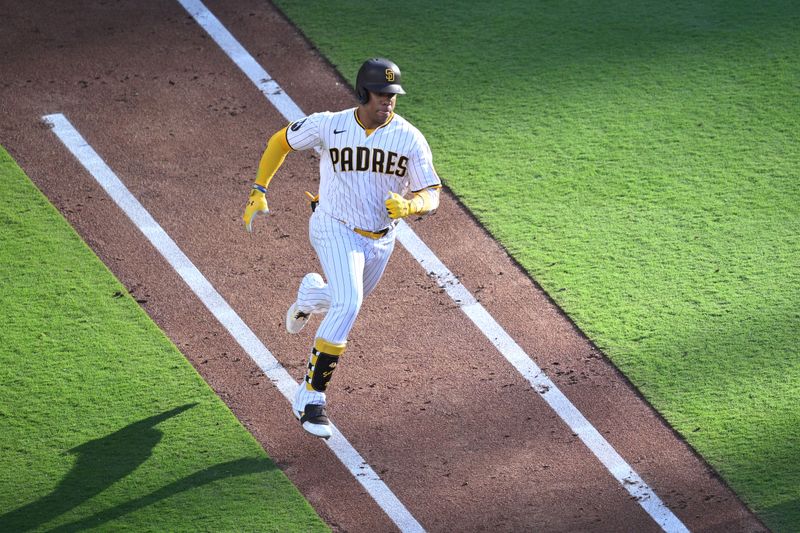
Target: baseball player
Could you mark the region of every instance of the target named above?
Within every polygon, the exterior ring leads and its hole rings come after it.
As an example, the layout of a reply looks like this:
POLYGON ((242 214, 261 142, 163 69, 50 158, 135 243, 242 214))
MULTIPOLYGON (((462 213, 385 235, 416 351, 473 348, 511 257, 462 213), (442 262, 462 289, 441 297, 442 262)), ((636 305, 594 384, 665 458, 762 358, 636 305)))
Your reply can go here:
POLYGON ((406 120, 394 113, 397 95, 405 93, 401 85, 401 73, 396 64, 384 58, 372 58, 363 63, 356 77, 357 107, 337 112, 319 112, 295 121, 272 135, 262 156, 243 216, 246 231, 251 232, 254 218, 269 211, 266 195, 270 181, 288 153, 317 147, 321 150, 319 195, 312 197, 312 213, 309 224, 309 238, 322 266, 323 274, 309 273, 301 280, 296 300, 287 310, 285 326, 289 333, 299 333, 313 314, 325 314, 316 332, 305 377, 294 398, 292 409, 306 431, 318 437, 328 438, 333 434, 325 412, 327 387, 345 349, 348 337, 365 297, 373 291, 384 271, 395 244, 397 220, 412 215, 424 215, 438 208, 441 183, 433 165, 431 151, 425 137, 406 120))

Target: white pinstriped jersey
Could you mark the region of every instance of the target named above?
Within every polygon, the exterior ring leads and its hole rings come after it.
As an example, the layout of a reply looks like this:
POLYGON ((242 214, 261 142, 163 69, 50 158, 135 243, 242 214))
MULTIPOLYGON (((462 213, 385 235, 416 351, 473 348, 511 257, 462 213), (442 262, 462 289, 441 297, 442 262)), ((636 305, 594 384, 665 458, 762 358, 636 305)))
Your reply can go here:
POLYGON ((387 215, 384 202, 390 191, 402 194, 442 184, 433 166, 430 147, 420 131, 396 113, 389 122, 373 131, 368 137, 356 114, 356 107, 335 113, 325 112, 316 113, 294 122, 287 129, 287 142, 294 151, 321 147, 319 204, 317 209, 350 225, 370 231, 377 231, 390 225, 394 221, 387 215))

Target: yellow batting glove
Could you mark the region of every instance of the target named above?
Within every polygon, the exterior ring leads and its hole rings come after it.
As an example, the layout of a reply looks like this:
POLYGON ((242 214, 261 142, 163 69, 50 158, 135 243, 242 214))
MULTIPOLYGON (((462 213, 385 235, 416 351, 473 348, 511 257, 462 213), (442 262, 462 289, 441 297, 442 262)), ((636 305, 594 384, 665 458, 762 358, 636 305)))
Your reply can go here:
POLYGON ((393 219, 403 218, 409 216, 411 214, 411 202, 395 192, 390 192, 385 202, 386 209, 389 217, 393 219))
POLYGON ((243 216, 246 231, 250 233, 252 232, 252 223, 256 216, 260 214, 267 214, 269 209, 266 197, 266 188, 256 184, 254 184, 250 193, 243 216))
POLYGON ((314 212, 316 208, 319 203, 319 194, 315 195, 305 190, 305 194, 309 200, 312 212, 314 212))

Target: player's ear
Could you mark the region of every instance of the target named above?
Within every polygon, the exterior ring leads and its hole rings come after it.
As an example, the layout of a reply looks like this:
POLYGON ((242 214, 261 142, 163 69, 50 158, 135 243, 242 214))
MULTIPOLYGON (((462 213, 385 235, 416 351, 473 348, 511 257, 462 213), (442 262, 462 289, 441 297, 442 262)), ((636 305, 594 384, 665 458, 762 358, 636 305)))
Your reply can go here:
POLYGON ((366 88, 358 86, 356 90, 357 90, 357 97, 360 104, 365 104, 368 102, 369 98, 369 93, 366 89, 366 88))

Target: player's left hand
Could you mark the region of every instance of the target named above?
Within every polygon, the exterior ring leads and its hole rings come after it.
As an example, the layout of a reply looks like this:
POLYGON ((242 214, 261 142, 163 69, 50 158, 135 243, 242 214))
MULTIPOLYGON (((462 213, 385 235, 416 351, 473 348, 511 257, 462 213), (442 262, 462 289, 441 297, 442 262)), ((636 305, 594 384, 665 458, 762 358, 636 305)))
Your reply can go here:
POLYGON ((262 189, 253 188, 250 193, 249 197, 243 216, 246 231, 250 233, 252 232, 252 224, 256 216, 260 214, 267 214, 269 209, 265 193, 262 189))
POLYGON ((410 213, 410 206, 411 202, 397 193, 391 192, 385 201, 386 210, 390 218, 395 219, 407 217, 410 213))

